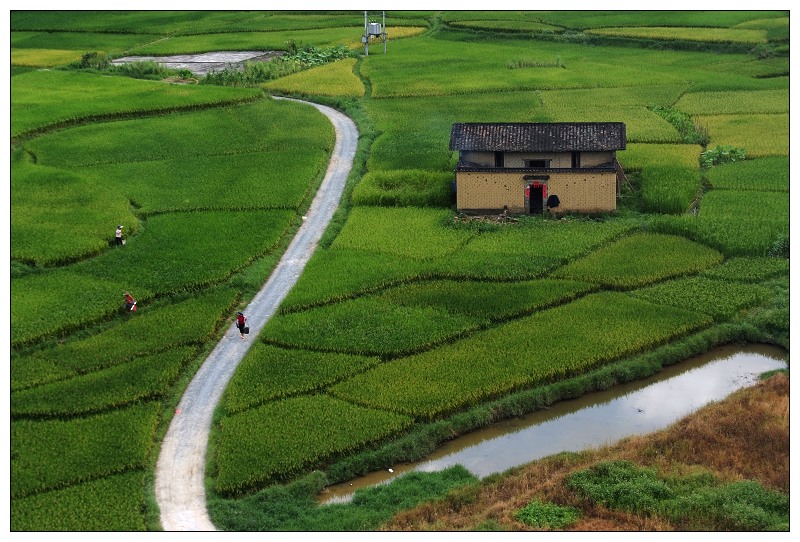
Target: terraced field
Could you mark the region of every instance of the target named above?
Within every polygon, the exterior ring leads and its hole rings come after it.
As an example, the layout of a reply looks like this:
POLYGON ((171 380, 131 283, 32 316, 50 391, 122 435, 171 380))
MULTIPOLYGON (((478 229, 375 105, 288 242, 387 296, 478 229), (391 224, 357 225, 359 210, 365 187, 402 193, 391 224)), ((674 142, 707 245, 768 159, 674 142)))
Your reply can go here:
MULTIPOLYGON (((782 12, 402 12, 387 14, 388 49, 360 55, 361 12, 220 12, 12 12, 11 19, 11 524, 13 530, 159 530, 159 511, 153 500, 153 472, 160 445, 183 391, 210 351, 271 272, 300 223, 327 166, 334 139, 330 124, 312 108, 269 98, 270 93, 303 97, 341 109, 355 120, 362 135, 342 207, 295 287, 258 336, 227 388, 214 422, 207 466, 208 510, 215 525, 222 530, 291 530, 298 525, 275 510, 296 501, 307 530, 327 530, 337 524, 314 506, 313 494, 325 485, 421 456, 456 435, 578 394, 649 375, 661 367, 725 342, 762 341, 789 347, 788 13, 782 12), (629 145, 618 157, 628 175, 614 215, 521 218, 509 222, 461 220, 452 209, 450 187, 455 156, 447 147, 454 121, 625 121, 629 145), (102 58, 242 49, 320 52, 340 44, 352 48, 350 56, 255 84, 223 86, 169 76, 135 79, 102 66, 102 58), (135 314, 119 310, 125 290, 139 301, 135 314), (127 243, 114 246, 114 229, 121 223, 127 243)), ((419 483, 418 501, 465 481, 451 472, 441 488, 419 483)), ((381 519, 364 518, 343 528, 378 529, 381 519)))

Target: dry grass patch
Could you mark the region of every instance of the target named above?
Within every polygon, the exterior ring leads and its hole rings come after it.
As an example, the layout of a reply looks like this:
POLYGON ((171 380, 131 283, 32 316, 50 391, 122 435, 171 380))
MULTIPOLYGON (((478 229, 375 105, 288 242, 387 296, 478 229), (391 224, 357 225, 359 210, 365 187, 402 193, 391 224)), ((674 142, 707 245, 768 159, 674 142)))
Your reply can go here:
POLYGON ((724 482, 753 480, 770 489, 789 492, 789 377, 784 374, 777 374, 753 387, 742 390, 722 401, 710 405, 657 433, 626 439, 615 445, 579 453, 563 453, 511 470, 507 474, 488 477, 480 486, 470 486, 454 491, 444 500, 425 504, 399 514, 381 528, 386 531, 536 530, 514 519, 514 513, 534 499, 577 508, 581 511, 580 519, 567 529, 573 531, 671 531, 676 529, 668 520, 657 517, 642 517, 622 511, 610 510, 589 500, 585 500, 566 488, 565 479, 573 473, 606 461, 629 460, 643 466, 654 467, 664 474, 680 475, 705 469, 724 482))

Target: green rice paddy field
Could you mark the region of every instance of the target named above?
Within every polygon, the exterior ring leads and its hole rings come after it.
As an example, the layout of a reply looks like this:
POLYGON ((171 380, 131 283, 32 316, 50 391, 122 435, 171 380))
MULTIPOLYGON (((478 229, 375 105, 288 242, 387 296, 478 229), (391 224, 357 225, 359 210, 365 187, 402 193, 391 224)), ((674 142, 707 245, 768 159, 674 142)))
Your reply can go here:
MULTIPOLYGON (((357 44, 363 21, 361 12, 11 12, 11 326, 10 341, 11 529, 17 531, 160 530, 152 480, 160 443, 184 388, 233 318, 265 281, 299 224, 327 167, 335 136, 328 120, 307 105, 270 99, 273 94, 301 97, 339 108, 355 119, 362 137, 341 208, 294 289, 254 343, 226 390, 213 427, 207 473, 209 513, 222 530, 378 529, 381 518, 333 522, 313 504, 317 489, 394 463, 417 459, 454 435, 567 398, 641 377, 721 343, 756 340, 789 348, 789 123, 788 12, 770 11, 694 12, 387 12, 388 47, 330 63, 255 86, 235 87, 137 79, 79 65, 86 52, 116 56, 357 44), (628 176, 615 213, 601 216, 525 217, 510 223, 458 220, 449 190, 456 157, 447 147, 453 122, 623 121, 627 125, 628 147, 617 155, 628 176), (726 145, 743 150, 745 159, 701 169, 700 154, 726 145), (263 511, 300 497, 302 521, 263 511), (126 290, 140 301, 136 314, 119 310, 126 290), (707 138, 698 140, 672 119, 681 117, 707 138), (127 244, 114 247, 114 229, 122 224, 127 244)), ((417 502, 462 482, 447 474, 417 482, 417 502)))

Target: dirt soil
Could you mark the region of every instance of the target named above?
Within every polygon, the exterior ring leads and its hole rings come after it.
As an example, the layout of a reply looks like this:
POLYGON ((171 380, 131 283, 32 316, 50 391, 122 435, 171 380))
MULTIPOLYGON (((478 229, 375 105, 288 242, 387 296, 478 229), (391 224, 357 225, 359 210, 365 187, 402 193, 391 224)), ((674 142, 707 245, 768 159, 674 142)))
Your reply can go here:
POLYGON ((188 386, 177 408, 162 444, 155 475, 155 490, 163 530, 168 531, 215 531, 206 509, 205 478, 206 451, 213 413, 228 382, 242 359, 259 333, 298 279, 338 206, 355 154, 359 134, 352 120, 332 108, 307 102, 303 102, 315 107, 330 119, 335 129, 336 141, 327 172, 299 230, 267 282, 244 310, 250 326, 250 335, 243 340, 233 324, 202 365, 188 386))

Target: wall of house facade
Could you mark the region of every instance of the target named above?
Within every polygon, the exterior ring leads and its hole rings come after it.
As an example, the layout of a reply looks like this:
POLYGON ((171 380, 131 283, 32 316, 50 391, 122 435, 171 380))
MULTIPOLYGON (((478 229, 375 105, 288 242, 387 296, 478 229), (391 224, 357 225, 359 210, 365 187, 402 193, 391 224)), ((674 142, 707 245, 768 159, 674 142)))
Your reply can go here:
POLYGON ((543 198, 545 202, 550 195, 558 196, 560 205, 550 211, 557 213, 576 212, 581 213, 608 212, 616 210, 616 172, 579 172, 549 173, 546 179, 524 179, 524 173, 494 171, 490 172, 458 171, 456 175, 456 203, 458 211, 467 212, 501 212, 505 206, 510 213, 528 213, 530 204, 526 199, 526 187, 536 182, 545 186, 543 198))
MULTIPOLYGON (((560 153, 504 152, 503 167, 516 168, 525 167, 528 160, 541 160, 550 161, 550 168, 572 168, 572 156, 570 152, 560 153)), ((615 151, 608 151, 604 152, 580 152, 580 167, 587 168, 609 163, 615 159, 615 151)), ((485 167, 495 167, 495 153, 483 151, 463 151, 459 161, 473 163, 485 167)))

